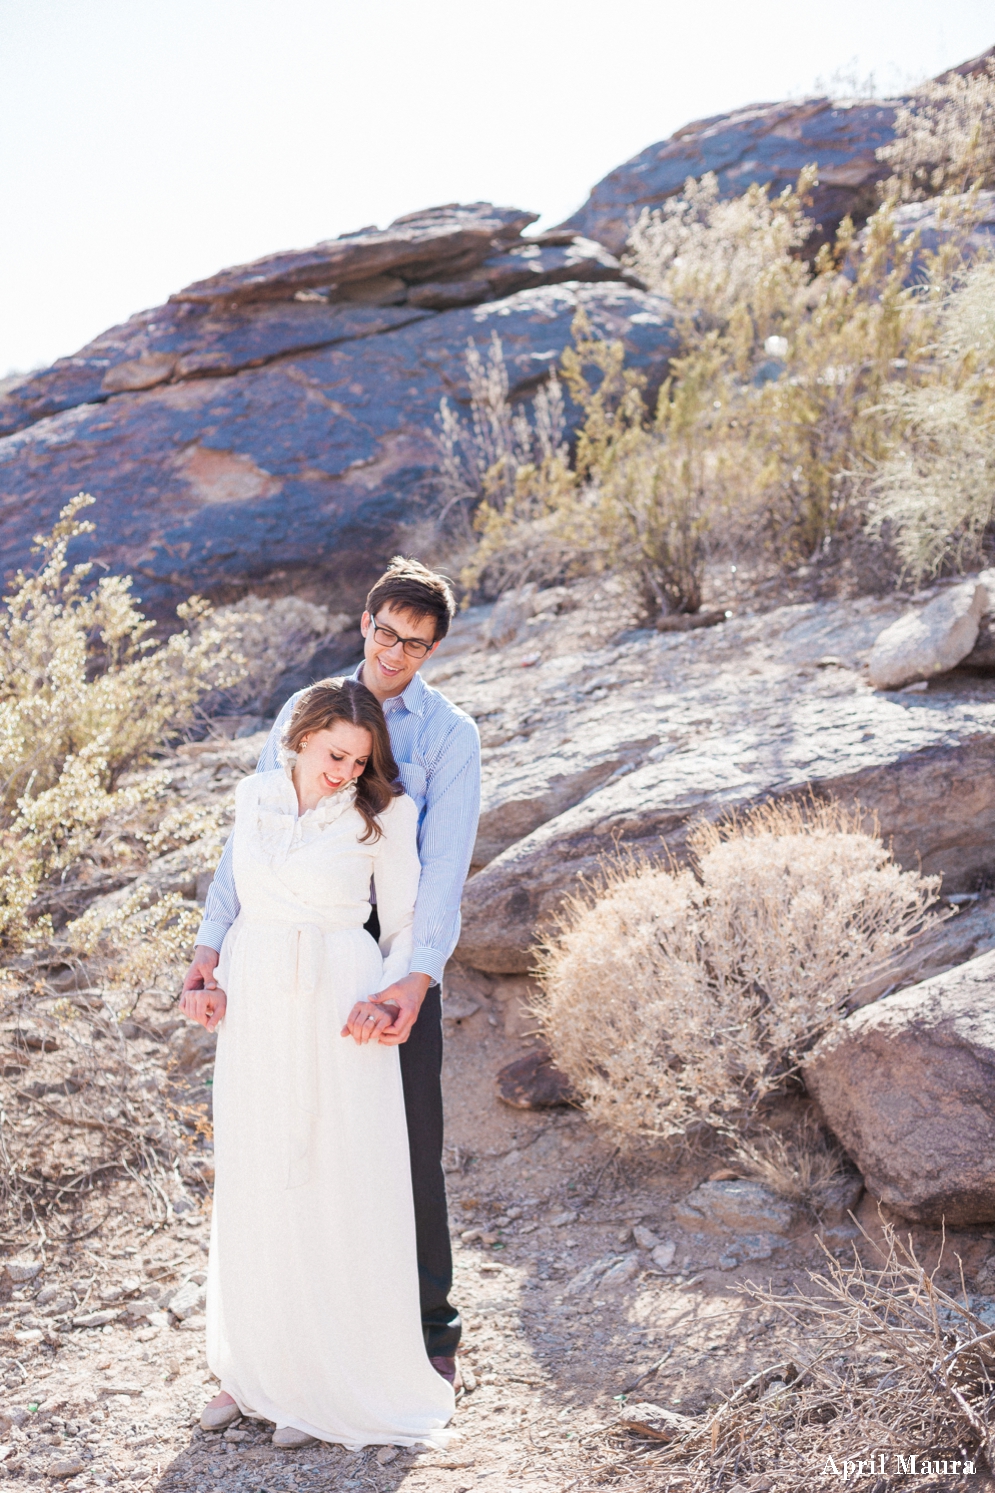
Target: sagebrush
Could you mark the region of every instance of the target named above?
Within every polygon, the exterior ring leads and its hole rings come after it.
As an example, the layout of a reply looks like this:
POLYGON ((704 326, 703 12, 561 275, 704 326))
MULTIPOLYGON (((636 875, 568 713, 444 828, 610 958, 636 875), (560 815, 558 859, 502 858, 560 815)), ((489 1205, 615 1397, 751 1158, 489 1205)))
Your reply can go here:
POLYGON ((695 869, 670 869, 648 862, 610 866, 600 886, 588 888, 568 901, 558 932, 539 950, 537 1014, 558 1065, 568 1074, 591 1118, 625 1146, 646 1139, 688 1134, 700 1126, 737 1139, 757 1122, 764 1101, 782 1088, 816 1040, 844 1016, 847 999, 931 921, 939 880, 901 869, 860 813, 829 803, 776 802, 719 824, 701 823, 688 836, 695 869))

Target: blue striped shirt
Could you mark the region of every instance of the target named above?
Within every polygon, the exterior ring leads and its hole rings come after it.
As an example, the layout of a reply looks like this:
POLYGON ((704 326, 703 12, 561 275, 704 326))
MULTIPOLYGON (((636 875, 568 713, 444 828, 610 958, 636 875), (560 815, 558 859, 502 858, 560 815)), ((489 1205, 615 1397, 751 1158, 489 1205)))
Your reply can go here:
MULTIPOLYGON (((422 866, 414 918, 414 947, 410 968, 438 982, 459 937, 461 897, 476 833, 480 802, 480 751, 478 730, 472 719, 416 674, 401 695, 384 700, 383 708, 402 786, 419 808, 418 849, 422 866)), ((232 865, 232 839, 230 835, 206 898, 205 913, 196 941, 219 950, 240 909, 232 865)), ((257 772, 275 768, 284 731, 300 692, 289 698, 275 722, 257 764, 257 772)), ((360 679, 361 664, 352 677, 360 679)))

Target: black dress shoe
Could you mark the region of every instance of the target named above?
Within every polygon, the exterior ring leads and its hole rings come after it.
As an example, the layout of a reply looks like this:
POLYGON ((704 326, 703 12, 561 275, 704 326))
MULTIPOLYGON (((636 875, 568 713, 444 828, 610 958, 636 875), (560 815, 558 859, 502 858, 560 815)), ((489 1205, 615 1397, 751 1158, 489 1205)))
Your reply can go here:
POLYGON ((435 1371, 452 1385, 456 1399, 460 1399, 464 1392, 464 1388, 458 1357, 435 1356, 429 1359, 435 1371))

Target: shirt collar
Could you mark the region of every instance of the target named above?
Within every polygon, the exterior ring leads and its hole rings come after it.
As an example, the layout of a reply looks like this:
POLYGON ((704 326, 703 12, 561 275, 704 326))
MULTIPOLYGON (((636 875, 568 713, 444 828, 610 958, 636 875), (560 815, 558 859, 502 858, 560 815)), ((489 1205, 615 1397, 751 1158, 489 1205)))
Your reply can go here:
MULTIPOLYGON (((427 687, 421 677, 417 672, 400 696, 389 697, 384 703, 386 708, 393 701, 402 703, 408 712, 419 716, 423 714, 427 699, 427 687)), ((351 677, 360 682, 363 665, 361 661, 351 677)))

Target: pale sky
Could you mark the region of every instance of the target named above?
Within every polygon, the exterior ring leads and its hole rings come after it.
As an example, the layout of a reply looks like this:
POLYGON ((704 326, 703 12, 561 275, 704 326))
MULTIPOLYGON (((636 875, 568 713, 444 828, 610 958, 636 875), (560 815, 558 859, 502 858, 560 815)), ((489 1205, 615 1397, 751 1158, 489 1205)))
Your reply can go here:
POLYGON ((533 209, 549 227, 571 213, 606 172, 689 121, 750 103, 809 94, 834 76, 875 77, 878 93, 887 95, 995 44, 993 0, 836 0, 830 8, 785 0, 505 0, 490 5, 474 0, 0 0, 0 374, 46 364, 191 281, 271 251, 298 247, 439 203, 482 200, 533 209))

